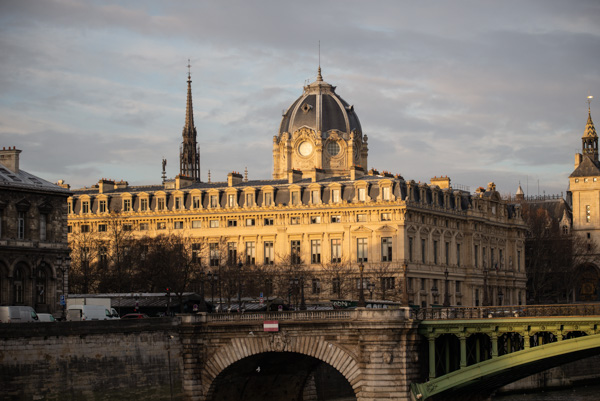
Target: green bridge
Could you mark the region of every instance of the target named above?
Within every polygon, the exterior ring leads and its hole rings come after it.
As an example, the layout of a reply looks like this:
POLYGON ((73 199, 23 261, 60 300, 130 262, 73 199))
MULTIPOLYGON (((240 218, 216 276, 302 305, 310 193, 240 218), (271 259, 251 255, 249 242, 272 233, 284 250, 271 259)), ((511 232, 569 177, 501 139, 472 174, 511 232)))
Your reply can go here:
POLYGON ((600 304, 583 304, 579 305, 482 307, 476 308, 433 308, 416 311, 414 315, 420 322, 418 331, 428 341, 428 382, 411 384, 411 399, 416 400, 437 400, 467 399, 466 394, 488 394, 502 386, 546 369, 589 356, 600 354, 600 304))

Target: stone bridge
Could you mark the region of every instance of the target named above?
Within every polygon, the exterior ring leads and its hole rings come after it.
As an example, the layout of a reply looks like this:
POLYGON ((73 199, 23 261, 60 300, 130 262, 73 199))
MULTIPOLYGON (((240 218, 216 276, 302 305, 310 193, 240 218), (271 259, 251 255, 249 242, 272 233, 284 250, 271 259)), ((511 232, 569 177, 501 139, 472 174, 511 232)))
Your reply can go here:
POLYGON ((256 314, 221 314, 185 316, 182 322, 181 335, 184 363, 183 389, 191 400, 262 400, 266 399, 287 400, 317 400, 327 396, 327 391, 356 400, 406 400, 409 396, 410 383, 419 379, 419 348, 418 322, 410 318, 409 309, 383 310, 348 310, 279 312, 256 314), (264 321, 277 321, 278 331, 264 331, 264 321))

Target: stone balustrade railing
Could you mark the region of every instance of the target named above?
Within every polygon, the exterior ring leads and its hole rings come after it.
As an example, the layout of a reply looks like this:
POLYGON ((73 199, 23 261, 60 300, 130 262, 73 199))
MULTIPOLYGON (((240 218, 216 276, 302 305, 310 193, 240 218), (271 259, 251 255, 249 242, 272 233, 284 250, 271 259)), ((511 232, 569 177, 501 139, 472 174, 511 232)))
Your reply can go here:
POLYGON ((496 306, 470 307, 440 307, 413 309, 411 312, 411 318, 419 320, 460 319, 504 318, 532 317, 573 316, 600 316, 600 303, 593 304, 567 304, 545 305, 518 305, 496 306))

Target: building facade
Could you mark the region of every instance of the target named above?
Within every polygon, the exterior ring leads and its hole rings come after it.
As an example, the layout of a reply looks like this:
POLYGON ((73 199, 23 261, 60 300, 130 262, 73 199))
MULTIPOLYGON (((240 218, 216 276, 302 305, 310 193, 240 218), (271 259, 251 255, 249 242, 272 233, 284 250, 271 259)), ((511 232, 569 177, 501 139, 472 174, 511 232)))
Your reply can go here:
POLYGON ((67 199, 71 194, 68 190, 21 170, 19 164, 19 156, 22 151, 14 148, 0 149, 0 305, 21 305, 32 306, 37 312, 52 313, 58 316, 62 315, 63 309, 59 299, 68 292, 69 251, 67 240, 67 199))
MULTIPOLYGON (((368 142, 353 107, 336 94, 334 86, 324 82, 319 68, 316 81, 305 87, 303 93, 288 109, 283 116, 278 135, 273 138, 273 179, 251 180, 237 172, 231 172, 223 182, 204 182, 188 172, 190 163, 182 151, 180 175, 159 185, 139 186, 103 179, 90 188, 75 190, 68 202, 70 236, 92 231, 100 236, 115 217, 138 237, 176 234, 207 245, 210 250, 202 264, 207 271, 222 258, 249 266, 302 266, 302 286, 309 303, 342 297, 356 299, 361 282, 368 298, 389 300, 421 306, 442 305, 520 304, 525 302, 524 240, 526 231, 519 206, 502 200, 493 182, 473 193, 453 188, 449 177, 433 177, 430 183, 419 183, 391 173, 367 170, 368 142), (338 271, 354 280, 349 293, 341 294, 338 271), (217 251, 218 244, 224 244, 227 252, 217 251)), ((188 77, 187 112, 184 145, 194 130, 192 116, 191 81, 188 77)))

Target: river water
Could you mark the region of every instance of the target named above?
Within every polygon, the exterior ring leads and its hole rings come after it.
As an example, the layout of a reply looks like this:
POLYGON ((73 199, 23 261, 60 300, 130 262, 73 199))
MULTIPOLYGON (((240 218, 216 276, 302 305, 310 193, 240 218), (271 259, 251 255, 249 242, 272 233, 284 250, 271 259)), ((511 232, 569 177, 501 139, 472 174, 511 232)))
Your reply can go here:
POLYGON ((549 391, 527 394, 522 394, 500 395, 491 398, 492 401, 572 401, 596 401, 600 400, 600 384, 598 385, 585 386, 553 391, 549 391))

